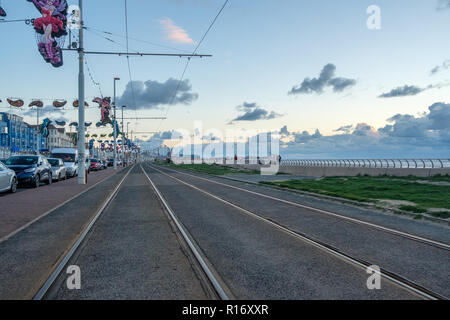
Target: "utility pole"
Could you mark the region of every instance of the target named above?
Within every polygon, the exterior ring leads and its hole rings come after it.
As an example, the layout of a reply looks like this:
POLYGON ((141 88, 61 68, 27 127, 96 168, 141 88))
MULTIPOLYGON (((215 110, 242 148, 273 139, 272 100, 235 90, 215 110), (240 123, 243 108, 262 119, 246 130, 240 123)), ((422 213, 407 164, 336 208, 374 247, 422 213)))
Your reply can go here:
POLYGON ((40 153, 40 140, 39 123, 39 109, 40 108, 36 107, 37 111, 37 116, 36 133, 36 155, 39 155, 40 153))
POLYGON ((114 77, 114 99, 113 103, 114 113, 113 134, 114 138, 114 150, 113 154, 114 160, 114 169, 117 170, 117 134, 116 129, 117 125, 116 110, 116 81, 121 79, 116 77, 115 79, 114 77))
POLYGON ((84 59, 83 36, 83 1, 79 0, 80 19, 79 38, 79 46, 78 50, 79 56, 79 60, 78 99, 79 104, 78 113, 78 152, 79 156, 78 163, 78 184, 86 184, 86 180, 85 173, 86 175, 85 160, 85 107, 84 84, 84 59))

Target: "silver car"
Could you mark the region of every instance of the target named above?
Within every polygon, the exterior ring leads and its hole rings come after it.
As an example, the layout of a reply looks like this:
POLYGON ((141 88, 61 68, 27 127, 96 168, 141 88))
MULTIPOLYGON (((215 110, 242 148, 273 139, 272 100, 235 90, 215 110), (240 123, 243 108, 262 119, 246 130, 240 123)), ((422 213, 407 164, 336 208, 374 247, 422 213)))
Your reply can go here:
POLYGON ((8 191, 12 193, 16 192, 17 188, 18 180, 14 171, 8 168, 1 162, 0 163, 0 192, 8 191))
POLYGON ((49 158, 47 159, 52 169, 52 178, 55 182, 56 181, 66 180, 67 176, 66 172, 66 168, 62 159, 56 158, 49 158))

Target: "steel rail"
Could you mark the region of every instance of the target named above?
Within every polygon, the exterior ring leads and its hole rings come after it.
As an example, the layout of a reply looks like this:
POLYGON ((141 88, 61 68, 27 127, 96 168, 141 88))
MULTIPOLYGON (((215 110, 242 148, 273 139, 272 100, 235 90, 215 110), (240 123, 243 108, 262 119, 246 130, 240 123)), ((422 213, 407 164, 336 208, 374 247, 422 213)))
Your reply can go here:
POLYGON ((149 181, 153 189, 163 204, 168 213, 178 229, 189 248, 194 255, 216 292, 219 297, 223 300, 230 300, 230 299, 212 271, 211 270, 196 247, 191 240, 184 228, 181 224, 173 211, 168 204, 159 190, 148 175, 141 165, 140 165, 143 172, 149 181))
POLYGON ((116 196, 120 187, 131 171, 134 167, 134 164, 123 177, 115 188, 104 202, 102 206, 98 209, 94 216, 86 227, 69 250, 60 261, 54 269, 53 271, 38 291, 33 298, 33 300, 41 300, 45 298, 52 287, 69 261, 81 244, 95 223, 108 206, 116 196))
POLYGON ((271 196, 257 192, 234 186, 212 180, 205 178, 180 171, 167 168, 164 168, 167 170, 209 182, 241 191, 256 195, 287 204, 298 207, 311 210, 355 223, 355 224, 359 224, 374 228, 392 234, 405 238, 423 243, 446 250, 450 251, 450 245, 448 244, 422 237, 386 227, 354 218, 349 217, 328 211, 312 207, 295 202, 271 196))
MULTIPOLYGON (((308 236, 300 232, 291 230, 284 226, 239 206, 222 198, 162 171, 149 164, 149 167, 164 175, 190 187, 230 206, 256 219, 266 223, 292 236, 339 258, 365 270, 373 264, 340 251, 340 250, 308 236)), ((447 300, 447 297, 441 295, 397 274, 390 272, 380 267, 380 275, 386 279, 405 289, 410 291, 426 299, 433 300, 447 300)))

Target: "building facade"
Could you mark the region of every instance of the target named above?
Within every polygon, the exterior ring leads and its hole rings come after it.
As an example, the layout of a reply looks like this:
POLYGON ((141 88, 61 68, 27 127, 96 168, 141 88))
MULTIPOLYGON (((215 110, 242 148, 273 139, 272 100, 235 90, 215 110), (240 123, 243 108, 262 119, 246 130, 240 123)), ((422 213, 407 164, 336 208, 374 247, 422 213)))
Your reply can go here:
POLYGON ((69 133, 66 133, 65 128, 58 128, 50 124, 49 129, 49 135, 47 139, 47 143, 46 145, 47 147, 50 151, 55 148, 72 148, 74 147, 73 140, 70 135, 69 133))
MULTIPOLYGON (((23 118, 17 115, 2 112, 0 115, 0 158, 6 158, 14 154, 18 154, 35 153, 37 148, 38 130, 36 125, 30 125, 24 122, 23 118)), ((46 146, 46 140, 40 136, 39 147, 42 151, 46 146)))

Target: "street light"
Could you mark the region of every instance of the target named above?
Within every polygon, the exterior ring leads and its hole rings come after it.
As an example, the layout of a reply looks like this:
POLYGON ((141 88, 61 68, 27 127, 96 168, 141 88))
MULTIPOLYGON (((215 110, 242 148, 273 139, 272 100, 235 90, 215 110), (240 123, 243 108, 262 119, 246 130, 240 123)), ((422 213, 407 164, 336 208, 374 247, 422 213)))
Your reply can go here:
POLYGON ((125 154, 124 147, 125 149, 124 140, 125 140, 124 137, 124 108, 126 108, 126 106, 122 106, 121 108, 122 108, 122 138, 123 136, 122 143, 122 156, 123 166, 125 166, 125 161, 124 163, 125 158, 125 154))
POLYGON ((113 103, 114 113, 113 134, 114 138, 114 152, 113 150, 114 167, 115 171, 117 168, 117 143, 116 139, 117 137, 116 126, 117 122, 116 117, 116 81, 121 79, 117 77, 115 77, 114 80, 114 99, 113 103))

